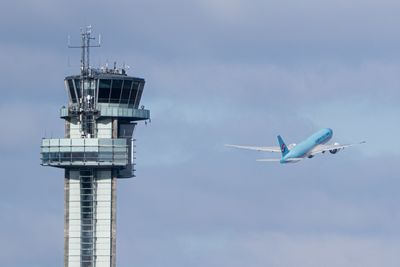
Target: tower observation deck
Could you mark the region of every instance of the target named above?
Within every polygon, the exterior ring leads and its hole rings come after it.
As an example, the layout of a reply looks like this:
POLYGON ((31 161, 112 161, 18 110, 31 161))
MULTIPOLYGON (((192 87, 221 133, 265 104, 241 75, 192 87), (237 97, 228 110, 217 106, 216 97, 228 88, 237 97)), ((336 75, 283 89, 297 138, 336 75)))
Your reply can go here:
POLYGON ((124 69, 111 68, 92 69, 89 64, 89 55, 90 47, 94 47, 90 42, 95 39, 91 35, 91 30, 88 26, 81 34, 81 45, 76 47, 82 48, 81 71, 79 75, 65 77, 65 85, 68 98, 68 106, 60 108, 60 117, 65 120, 65 137, 58 139, 42 139, 41 150, 41 165, 65 169, 64 192, 64 267, 116 267, 116 187, 118 178, 129 178, 134 176, 134 144, 133 133, 137 122, 150 119, 150 111, 139 106, 145 83, 144 79, 128 76, 124 69))

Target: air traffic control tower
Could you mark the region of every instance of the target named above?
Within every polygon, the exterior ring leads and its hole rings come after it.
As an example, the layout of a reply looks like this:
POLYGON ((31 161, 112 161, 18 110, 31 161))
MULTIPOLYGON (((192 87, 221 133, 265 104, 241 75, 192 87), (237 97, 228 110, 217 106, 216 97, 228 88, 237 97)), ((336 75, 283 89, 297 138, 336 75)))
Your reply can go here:
POLYGON ((116 267, 116 193, 117 179, 134 177, 134 143, 133 134, 136 122, 150 119, 150 111, 139 106, 145 82, 144 79, 128 76, 124 69, 111 68, 94 69, 89 66, 89 55, 92 39, 90 27, 81 32, 81 45, 77 47, 82 49, 81 71, 79 75, 65 77, 65 84, 68 97, 68 106, 61 108, 60 117, 65 120, 65 137, 58 139, 43 139, 41 146, 41 165, 65 169, 64 236, 64 267, 116 267))

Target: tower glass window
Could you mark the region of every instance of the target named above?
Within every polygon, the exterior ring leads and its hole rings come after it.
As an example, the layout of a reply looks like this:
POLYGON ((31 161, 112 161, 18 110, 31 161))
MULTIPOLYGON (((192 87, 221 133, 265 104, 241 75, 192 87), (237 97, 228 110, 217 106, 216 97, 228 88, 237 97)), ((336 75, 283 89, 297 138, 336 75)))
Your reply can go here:
POLYGON ((81 96, 81 91, 80 80, 78 79, 74 79, 74 84, 76 89, 77 97, 77 98, 81 98, 82 94, 81 96))
POLYGON ((110 94, 111 88, 111 80, 109 79, 100 79, 99 88, 98 102, 103 103, 109 103, 110 94))
POLYGON ((116 79, 112 81, 112 88, 110 100, 110 103, 119 103, 121 94, 122 86, 122 81, 124 80, 116 79))
POLYGON ((74 85, 71 79, 69 79, 68 81, 67 79, 68 85, 68 87, 71 99, 72 102, 75 103, 77 102, 77 99, 75 91, 74 85))
POLYGON ((131 90, 132 84, 132 80, 124 80, 122 91, 121 100, 121 104, 126 104, 128 103, 131 90))
POLYGON ((137 95, 139 84, 139 82, 135 81, 134 80, 132 87, 131 93, 130 95, 129 104, 133 105, 135 102, 136 97, 137 95))
POLYGON ((136 97, 134 106, 137 107, 138 107, 140 102, 143 91, 143 83, 139 83, 138 88, 138 92, 136 97))

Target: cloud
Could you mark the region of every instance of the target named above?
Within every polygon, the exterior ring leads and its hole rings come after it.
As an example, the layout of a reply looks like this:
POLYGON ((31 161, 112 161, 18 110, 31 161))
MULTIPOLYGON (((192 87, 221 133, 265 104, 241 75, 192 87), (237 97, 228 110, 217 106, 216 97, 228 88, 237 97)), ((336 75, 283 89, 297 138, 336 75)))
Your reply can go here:
POLYGON ((159 166, 157 172, 153 167, 139 166, 139 174, 133 187, 128 186, 129 181, 119 186, 121 201, 119 212, 121 222, 119 230, 125 233, 120 242, 138 254, 122 253, 122 262, 140 261, 150 266, 157 265, 160 261, 179 266, 191 263, 195 265, 212 264, 225 266, 249 264, 253 266, 322 266, 359 266, 385 259, 388 267, 397 263, 395 234, 399 231, 396 226, 399 219, 395 211, 396 192, 387 187, 397 188, 396 158, 388 157, 384 159, 356 160, 345 154, 336 158, 316 158, 301 165, 286 167, 255 163, 252 159, 255 154, 230 156, 227 151, 220 155, 214 152, 198 163, 200 156, 179 167, 159 166), (156 260, 147 258, 157 251, 163 251, 156 260), (128 222, 132 211, 136 220, 128 222))

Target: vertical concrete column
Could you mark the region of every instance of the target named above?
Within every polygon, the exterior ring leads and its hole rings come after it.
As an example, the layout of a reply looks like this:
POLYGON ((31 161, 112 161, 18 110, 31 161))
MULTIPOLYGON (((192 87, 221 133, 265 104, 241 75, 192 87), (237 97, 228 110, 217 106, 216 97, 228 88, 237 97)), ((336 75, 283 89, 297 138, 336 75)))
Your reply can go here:
POLYGON ((111 198, 112 202, 111 203, 111 267, 116 267, 116 192, 117 180, 114 176, 112 179, 111 198))
MULTIPOLYGON (((113 170, 112 174, 112 178, 111 199, 111 249, 111 267, 116 267, 116 197, 117 175, 113 170)), ((112 138, 118 138, 118 119, 113 119, 112 128, 112 138)))
POLYGON ((68 192, 67 196, 68 201, 66 209, 67 211, 66 215, 67 229, 68 244, 66 245, 67 249, 68 267, 81 267, 81 200, 80 196, 81 194, 79 174, 79 170, 66 170, 69 172, 68 187, 68 192))
POLYGON ((96 238, 95 247, 95 267, 108 267, 112 266, 112 238, 113 234, 111 230, 112 218, 112 178, 112 172, 109 168, 109 170, 98 170, 96 176, 96 208, 95 227, 96 231, 95 234, 96 238))
POLYGON ((69 252, 69 171, 65 169, 64 188, 64 267, 68 267, 69 255, 68 250, 69 252))

